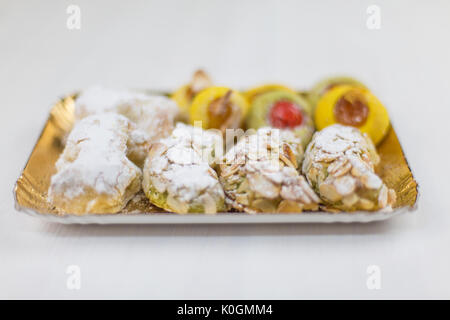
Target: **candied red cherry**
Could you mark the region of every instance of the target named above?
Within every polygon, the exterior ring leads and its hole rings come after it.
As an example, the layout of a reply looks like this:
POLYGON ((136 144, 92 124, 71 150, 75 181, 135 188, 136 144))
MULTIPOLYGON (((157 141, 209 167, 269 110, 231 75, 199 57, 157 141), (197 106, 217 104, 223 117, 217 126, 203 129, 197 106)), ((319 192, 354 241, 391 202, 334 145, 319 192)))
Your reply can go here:
POLYGON ((299 107, 294 103, 290 101, 285 100, 283 101, 279 101, 274 104, 270 111, 269 115, 269 119, 273 127, 280 128, 293 128, 298 126, 302 124, 303 120, 303 116, 301 111, 299 107))

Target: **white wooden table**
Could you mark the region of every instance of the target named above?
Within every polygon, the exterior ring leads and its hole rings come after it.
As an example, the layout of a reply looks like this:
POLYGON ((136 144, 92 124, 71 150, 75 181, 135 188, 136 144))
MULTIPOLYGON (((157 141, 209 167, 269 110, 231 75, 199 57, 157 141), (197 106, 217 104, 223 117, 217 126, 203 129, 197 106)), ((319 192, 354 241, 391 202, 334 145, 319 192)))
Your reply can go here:
POLYGON ((450 298, 450 177, 449 172, 450 64, 449 59, 450 3, 446 1, 223 1, 202 0, 192 1, 10 1, 0 0, 0 138, 1 142, 0 223, 0 298, 353 298, 450 298), (298 88, 306 88, 321 77, 338 73, 354 75, 366 83, 387 106, 421 189, 419 210, 384 223, 344 225, 124 226, 68 226, 46 223, 16 212, 13 206, 12 188, 37 138, 51 105, 62 95, 93 84, 120 87, 172 89, 184 82, 197 67, 205 67, 219 83, 241 88, 268 81, 280 81, 298 88), (69 4, 78 5, 81 11, 81 29, 68 30, 66 9, 69 4), (374 3, 381 9, 381 29, 368 29, 366 8, 374 3), (380 272, 381 288, 375 290, 367 270, 374 265, 372 276, 380 272), (80 290, 73 278, 79 270, 81 275, 80 290))

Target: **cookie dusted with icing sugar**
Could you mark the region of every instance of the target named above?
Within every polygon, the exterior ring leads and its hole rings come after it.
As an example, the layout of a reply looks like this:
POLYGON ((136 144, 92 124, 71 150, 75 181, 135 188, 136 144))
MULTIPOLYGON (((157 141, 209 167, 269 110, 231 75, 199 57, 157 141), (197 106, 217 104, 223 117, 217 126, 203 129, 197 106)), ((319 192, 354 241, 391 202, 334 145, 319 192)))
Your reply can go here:
POLYGON ((389 209, 395 204, 396 198, 395 191, 387 187, 376 173, 374 169, 380 160, 374 145, 368 136, 360 132, 357 128, 335 124, 315 133, 313 138, 306 151, 302 169, 306 177, 325 203, 334 208, 347 211, 389 209))
POLYGON ((130 132, 130 138, 128 141, 128 157, 135 163, 142 168, 149 149, 151 144, 162 138, 169 136, 173 129, 175 119, 178 115, 179 109, 174 101, 164 96, 156 96, 125 90, 115 90, 97 86, 89 88, 82 92, 75 102, 75 118, 78 121, 92 114, 109 113, 116 113, 124 116, 132 122, 134 128, 130 132))
POLYGON ((217 133, 208 132, 179 122, 170 137, 163 139, 152 146, 144 167, 143 189, 150 201, 155 205, 168 211, 182 214, 189 213, 203 213, 212 214, 226 210, 223 190, 216 173, 212 167, 215 157, 216 146, 222 149, 222 136, 217 133))
POLYGON ((135 194, 140 190, 142 174, 141 170, 127 158, 127 145, 131 124, 127 118, 113 113, 106 113, 97 115, 88 116, 76 124, 69 136, 64 150, 56 164, 57 173, 52 176, 48 196, 49 201, 54 205, 61 214, 67 213, 81 215, 89 213, 116 213, 121 211, 135 194))
POLYGON ((303 152, 301 144, 301 138, 297 137, 292 131, 264 127, 257 130, 255 134, 245 136, 231 149, 225 154, 224 163, 220 165, 220 181, 223 186, 227 199, 236 210, 252 213, 286 213, 301 212, 305 210, 317 210, 320 200, 308 184, 304 177, 297 171, 303 152))

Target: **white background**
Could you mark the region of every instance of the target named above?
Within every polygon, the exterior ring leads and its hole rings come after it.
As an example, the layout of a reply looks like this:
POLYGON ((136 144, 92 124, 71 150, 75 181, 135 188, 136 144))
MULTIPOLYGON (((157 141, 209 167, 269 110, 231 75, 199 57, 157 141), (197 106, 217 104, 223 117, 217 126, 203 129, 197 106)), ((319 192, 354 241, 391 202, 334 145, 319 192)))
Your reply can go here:
POLYGON ((449 173, 450 1, 215 1, 8 1, 0 0, 0 171, 0 298, 365 298, 450 298, 450 180, 449 173), (12 189, 46 119, 51 105, 61 96, 92 84, 120 87, 172 89, 185 82, 196 67, 205 67, 219 83, 242 88, 268 81, 279 81, 298 88, 306 88, 326 75, 344 73, 361 78, 387 106, 411 166, 420 185, 419 210, 384 223, 343 225, 127 226, 65 226, 44 222, 14 211, 12 189), (71 3, 81 7, 81 30, 68 30, 66 8, 71 3), (366 7, 375 3, 381 8, 381 30, 368 30, 366 7), (81 267, 81 290, 68 290, 66 269, 70 264, 81 267), (381 267, 381 290, 368 290, 366 269, 370 264, 381 267))

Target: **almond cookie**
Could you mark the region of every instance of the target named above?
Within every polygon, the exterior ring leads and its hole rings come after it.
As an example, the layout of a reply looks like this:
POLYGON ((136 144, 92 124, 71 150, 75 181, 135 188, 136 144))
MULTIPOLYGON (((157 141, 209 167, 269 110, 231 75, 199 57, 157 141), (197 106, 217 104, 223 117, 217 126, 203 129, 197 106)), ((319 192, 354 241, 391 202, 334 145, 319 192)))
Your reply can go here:
POLYGON ((395 191, 388 188, 376 174, 374 168, 380 160, 373 143, 367 135, 363 134, 356 128, 336 124, 325 128, 315 134, 305 153, 302 169, 309 182, 320 196, 325 203, 334 208, 347 211, 362 210, 375 210, 392 207, 396 200, 395 191))
POLYGON ((253 213, 300 212, 304 210, 317 210, 320 199, 311 188, 305 179, 297 170, 302 153, 301 140, 294 135, 292 131, 269 128, 261 128, 254 134, 244 136, 232 149, 226 153, 224 161, 220 166, 220 179, 229 202, 237 210, 253 213))
POLYGON ((216 173, 212 167, 215 162, 215 155, 221 153, 222 147, 222 137, 220 133, 204 131, 200 128, 195 128, 179 122, 171 135, 167 138, 161 140, 152 146, 144 167, 143 189, 151 203, 167 211, 183 214, 190 213, 203 213, 212 214, 226 210, 223 190, 216 173))

